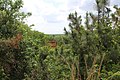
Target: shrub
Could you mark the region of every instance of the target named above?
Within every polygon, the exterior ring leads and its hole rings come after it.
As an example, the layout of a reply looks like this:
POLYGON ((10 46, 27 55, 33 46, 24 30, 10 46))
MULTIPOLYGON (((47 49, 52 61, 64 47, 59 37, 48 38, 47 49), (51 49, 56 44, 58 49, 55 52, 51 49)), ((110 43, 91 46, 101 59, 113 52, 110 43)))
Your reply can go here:
POLYGON ((112 75, 113 76, 108 77, 108 79, 106 80, 120 80, 120 71, 117 72, 112 75))

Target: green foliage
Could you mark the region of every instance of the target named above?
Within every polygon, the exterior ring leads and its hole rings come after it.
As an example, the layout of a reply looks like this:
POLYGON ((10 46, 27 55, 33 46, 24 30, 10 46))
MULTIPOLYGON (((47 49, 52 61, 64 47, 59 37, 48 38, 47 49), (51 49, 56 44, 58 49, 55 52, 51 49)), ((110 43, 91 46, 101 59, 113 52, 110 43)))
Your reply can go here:
POLYGON ((5 38, 14 37, 12 36, 18 33, 19 22, 23 22, 23 18, 24 19, 32 13, 29 13, 25 14, 24 12, 20 12, 20 8, 24 5, 23 4, 22 0, 14 0, 16 1, 10 0, 1 0, 0 3, 0 38, 5 38))
POLYGON ((64 27, 65 34, 61 35, 47 35, 43 33, 37 31, 31 30, 31 27, 24 23, 24 19, 31 15, 31 13, 24 14, 26 13, 20 11, 20 8, 22 8, 23 4, 22 0, 1 0, 0 3, 0 79, 3 80, 99 80, 99 78, 111 80, 119 80, 120 58, 120 18, 119 20, 120 14, 120 7, 119 9, 117 5, 113 7, 117 10, 113 13, 110 13, 110 9, 108 8, 107 7, 109 0, 96 0, 96 5, 98 14, 96 15, 87 12, 86 14, 85 21, 85 25, 82 25, 82 21, 81 16, 78 15, 77 12, 73 13, 70 13, 68 17, 70 30, 65 29, 64 27), (53 48, 49 46, 49 42, 54 39, 57 43, 57 47, 53 48))
POLYGON ((119 71, 115 73, 106 80, 120 80, 120 72, 119 71))
POLYGON ((16 1, 10 0, 1 0, 0 3, 0 76, 2 80, 6 79, 9 80, 21 80, 25 78, 24 74, 27 74, 29 70, 28 65, 28 61, 26 59, 26 53, 25 55, 24 51, 26 48, 23 41, 21 41, 22 38, 19 34, 18 36, 16 35, 22 32, 18 31, 18 30, 20 26, 20 24, 23 24, 23 20, 28 14, 23 13, 25 12, 20 12, 20 8, 21 8, 23 4, 22 0, 14 0, 16 1))
MULTIPOLYGON (((80 16, 77 15, 77 12, 73 13, 69 15, 68 20, 70 21, 69 28, 70 26, 70 31, 67 31, 65 28, 65 33, 68 39, 67 44, 68 44, 72 47, 69 47, 74 55, 74 59, 80 63, 75 64, 81 66, 76 67, 78 71, 78 74, 76 75, 82 75, 82 80, 90 79, 90 74, 89 69, 90 70, 92 66, 96 65, 98 65, 98 68, 95 69, 98 70, 97 77, 100 77, 100 73, 103 66, 104 64, 105 69, 108 71, 112 70, 111 69, 111 64, 114 64, 114 66, 118 64, 119 66, 119 55, 120 57, 119 50, 119 45, 118 41, 119 41, 115 36, 119 37, 119 32, 115 32, 114 34, 114 31, 118 30, 119 26, 117 24, 116 26, 113 30, 112 25, 115 22, 113 21, 112 21, 109 15, 110 15, 110 11, 106 11, 109 9, 106 6, 107 1, 106 3, 105 1, 103 5, 103 3, 98 1, 97 4, 97 8, 98 13, 97 17, 91 13, 86 13, 86 19, 85 26, 81 25, 81 21, 80 16), (94 56, 98 56, 96 60, 97 61, 93 61, 94 57, 94 56), (92 65, 91 66, 92 62, 94 62, 94 64, 92 65), (76 55, 78 58, 75 58, 76 55), (87 56, 87 58, 84 57, 87 56), (87 73, 82 73, 85 72, 87 73), (79 55, 80 57, 78 57, 79 55), (106 21, 108 22, 105 22, 106 21)), ((117 70, 117 66, 116 69, 114 67, 114 70, 118 71, 117 70)), ((118 24, 118 23, 119 22, 115 23, 118 24)), ((66 43, 66 38, 65 41, 66 43)), ((75 63, 74 60, 73 62, 75 63)), ((95 72, 94 74, 96 74, 95 72)), ((118 11, 118 8, 117 9, 118 11)), ((79 77, 78 78, 79 80, 79 77)))

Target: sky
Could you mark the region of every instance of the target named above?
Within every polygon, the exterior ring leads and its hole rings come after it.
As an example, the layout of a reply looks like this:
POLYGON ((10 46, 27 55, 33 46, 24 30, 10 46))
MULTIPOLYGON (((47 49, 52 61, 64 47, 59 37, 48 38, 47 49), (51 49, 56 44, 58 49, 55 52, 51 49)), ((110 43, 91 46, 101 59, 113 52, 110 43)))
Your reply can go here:
MULTIPOLYGON (((63 34, 64 32, 64 27, 66 27, 68 29, 69 20, 68 22, 67 18, 69 14, 74 12, 77 11, 79 15, 81 15, 83 17, 83 21, 84 19, 85 14, 88 10, 88 12, 95 12, 95 0, 23 0, 24 4, 22 10, 22 11, 27 12, 31 12, 32 14, 32 16, 28 17, 26 21, 27 24, 30 25, 34 24, 35 26, 32 27, 33 30, 36 30, 42 32, 46 34, 63 34)), ((112 6, 116 4, 116 5, 120 5, 120 0, 110 0, 110 6, 112 6)))

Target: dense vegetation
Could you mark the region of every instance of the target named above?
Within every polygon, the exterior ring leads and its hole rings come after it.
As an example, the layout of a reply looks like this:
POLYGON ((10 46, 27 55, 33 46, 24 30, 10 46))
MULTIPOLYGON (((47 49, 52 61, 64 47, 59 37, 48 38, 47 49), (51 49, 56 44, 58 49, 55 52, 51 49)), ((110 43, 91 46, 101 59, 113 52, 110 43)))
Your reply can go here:
POLYGON ((0 79, 3 80, 120 80, 120 9, 119 7, 115 5, 114 8, 117 11, 113 12, 107 7, 108 1, 109 0, 96 0, 96 4, 97 14, 90 13, 86 13, 85 24, 81 24, 82 22, 81 16, 78 15, 77 12, 73 13, 70 13, 68 17, 69 23, 69 30, 66 30, 66 28, 64 28, 65 34, 61 35, 47 35, 43 33, 37 31, 31 30, 31 26, 30 28, 26 23, 25 25, 24 19, 25 19, 31 15, 31 13, 25 13, 20 11, 23 5, 23 1, 21 0, 0 0, 0 79), (51 47, 49 42, 54 40, 56 43, 57 41, 57 46, 51 47))

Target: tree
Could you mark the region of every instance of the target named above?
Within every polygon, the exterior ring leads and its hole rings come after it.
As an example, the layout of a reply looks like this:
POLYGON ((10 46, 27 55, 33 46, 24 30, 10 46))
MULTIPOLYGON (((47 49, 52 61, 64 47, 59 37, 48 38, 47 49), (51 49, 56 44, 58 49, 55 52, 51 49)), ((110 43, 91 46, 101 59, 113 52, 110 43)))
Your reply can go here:
POLYGON ((0 15, 1 13, 0 18, 0 36, 1 38, 5 38, 14 37, 12 36, 18 33, 18 28, 20 24, 19 23, 19 22, 23 22, 23 19, 32 14, 30 13, 25 14, 25 13, 20 11, 20 9, 23 5, 23 4, 22 0, 14 0, 16 1, 10 0, 1 0, 0 3, 0 15))
MULTIPOLYGON (((81 21, 80 16, 77 15, 77 12, 73 13, 69 15, 68 19, 70 22, 69 24, 70 30, 71 31, 67 31, 65 28, 65 33, 69 40, 68 43, 69 44, 71 45, 70 50, 71 48, 73 55, 74 53, 74 59, 80 63, 75 64, 80 66, 74 67, 76 67, 77 75, 79 75, 79 76, 75 78, 79 80, 81 79, 84 80, 88 79, 87 80, 91 78, 91 80, 93 75, 97 80, 100 76, 100 75, 102 68, 103 64, 106 64, 107 66, 105 58, 109 55, 109 53, 117 54, 120 52, 116 52, 118 51, 118 47, 117 46, 117 51, 115 48, 116 44, 113 43, 112 41, 115 40, 115 37, 112 37, 116 35, 118 38, 118 33, 116 34, 114 34, 114 30, 117 30, 119 26, 117 25, 118 26, 114 29, 112 28, 112 24, 110 16, 110 10, 106 5, 108 4, 108 0, 96 0, 98 14, 97 16, 92 14, 93 13, 86 13, 86 19, 85 26, 81 25, 81 21), (97 70, 98 70, 98 73, 92 72, 94 73, 91 73, 91 69, 92 71, 97 70), (76 60, 75 57, 75 56, 77 56, 76 60), (93 65, 91 65, 92 63, 93 61, 93 65), (88 56, 87 57, 87 58, 84 57, 88 56), (89 62, 86 61, 89 60, 89 62), (117 53, 112 53, 115 52, 117 53), (96 67, 94 66, 97 65, 96 67), (80 76, 81 74, 81 78, 80 76), (112 51, 113 50, 115 51, 112 51), (88 67, 90 68, 87 68, 88 67), (84 72, 86 73, 83 73, 84 72)), ((119 59, 118 57, 117 60, 119 59)), ((74 60, 73 62, 75 63, 74 60)), ((116 40, 115 42, 116 43, 116 40)), ((118 42, 117 44, 118 45, 118 42)))
POLYGON ((25 73, 29 72, 26 57, 26 53, 25 55, 24 51, 26 48, 23 41, 22 40, 22 35, 23 37, 21 30, 20 32, 19 27, 22 25, 20 24, 24 24, 23 19, 25 19, 28 15, 29 17, 30 13, 26 14, 24 12, 20 12, 20 8, 21 8, 23 4, 22 0, 14 0, 16 1, 10 0, 1 0, 0 3, 0 70, 1 74, 0 72, 1 79, 20 80, 25 78, 25 73))

